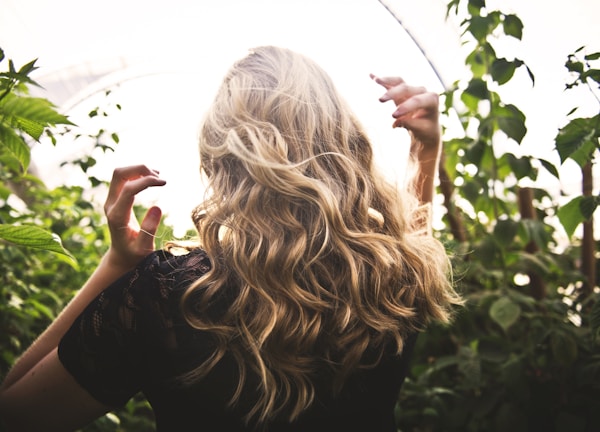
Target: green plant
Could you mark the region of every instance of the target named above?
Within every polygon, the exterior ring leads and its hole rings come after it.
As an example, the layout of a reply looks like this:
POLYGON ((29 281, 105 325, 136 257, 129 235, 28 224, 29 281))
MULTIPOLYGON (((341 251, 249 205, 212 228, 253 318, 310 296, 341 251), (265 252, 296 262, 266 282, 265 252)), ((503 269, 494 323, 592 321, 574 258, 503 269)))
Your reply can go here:
MULTIPOLYGON (((566 208, 558 208, 557 198, 541 188, 531 187, 542 169, 559 178, 559 169, 550 162, 527 155, 517 156, 506 150, 519 145, 527 132, 526 117, 518 107, 502 100, 502 89, 522 68, 533 84, 535 76, 522 59, 499 57, 494 45, 504 38, 521 39, 523 24, 517 16, 486 8, 485 0, 453 1, 448 3, 448 13, 463 14, 464 43, 472 49, 465 61, 471 73, 467 80, 459 81, 445 96, 446 115, 458 115, 464 134, 445 143, 445 159, 440 167, 440 189, 445 198, 446 228, 439 233, 452 255, 458 287, 468 301, 467 307, 459 313, 455 324, 449 327, 433 327, 420 338, 410 376, 400 396, 397 414, 401 431, 591 431, 600 421, 600 355, 599 351, 600 309, 596 278, 589 268, 596 269, 596 242, 585 248, 589 235, 560 246, 555 238, 562 226, 570 235, 580 223, 594 224, 591 218, 599 199, 583 193, 566 208)), ((598 146, 598 115, 590 119, 574 119, 557 134, 556 146, 562 162, 572 157, 589 169, 598 146)), ((594 52, 579 62, 575 54, 568 59, 567 66, 575 75, 572 85, 598 83, 598 72, 590 64, 600 57, 594 52)))
MULTIPOLYGON (((25 137, 38 141, 45 132, 52 138, 52 133, 49 128, 58 124, 72 124, 66 117, 58 113, 55 108, 47 99, 29 97, 29 86, 38 85, 29 75, 37 69, 35 60, 28 63, 17 70, 12 60, 8 60, 8 70, 0 74, 0 199, 6 203, 9 197, 22 179, 28 179, 26 175, 30 160, 30 148, 25 137)), ((9 224, 4 220, 0 218, 0 239, 13 243, 33 248, 48 250, 69 256, 68 252, 62 247, 59 237, 50 232, 44 230, 35 224, 9 224)), ((0 63, 5 59, 4 52, 0 48, 0 63)))
MULTIPOLYGON (((29 86, 36 84, 29 74, 36 69, 34 61, 18 69, 9 61, 8 71, 0 74, 0 378, 4 377, 16 359, 50 323, 83 284, 97 265, 109 245, 109 235, 99 204, 89 201, 88 194, 92 189, 105 187, 107 182, 87 174, 89 168, 95 164, 94 153, 110 151, 119 142, 118 135, 108 132, 100 125, 97 133, 83 134, 46 99, 29 97, 29 86), (91 141, 92 145, 90 152, 76 159, 63 162, 81 169, 87 176, 87 184, 80 186, 64 186, 48 189, 41 180, 28 171, 31 141, 46 141, 39 145, 51 145, 72 135, 74 142, 84 145, 91 141), (56 125, 64 125, 67 129, 59 130, 56 125)), ((101 418, 84 429, 88 431, 154 430, 153 415, 146 400, 139 394, 123 408, 101 418)), ((111 110, 96 108, 89 113, 91 119, 101 112, 105 118, 111 110)), ((138 214, 146 210, 136 206, 138 214)), ((0 62, 5 58, 0 49, 0 62)), ((171 228, 161 226, 161 232, 171 228)))

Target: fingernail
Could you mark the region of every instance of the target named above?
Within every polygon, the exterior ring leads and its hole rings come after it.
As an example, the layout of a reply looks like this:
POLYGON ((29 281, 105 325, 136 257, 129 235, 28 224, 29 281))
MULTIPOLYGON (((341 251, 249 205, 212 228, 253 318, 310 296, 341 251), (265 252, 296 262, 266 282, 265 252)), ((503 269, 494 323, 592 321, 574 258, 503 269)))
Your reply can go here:
POLYGON ((385 102, 390 100, 390 99, 389 95, 386 94, 379 98, 380 103, 381 102, 385 102))

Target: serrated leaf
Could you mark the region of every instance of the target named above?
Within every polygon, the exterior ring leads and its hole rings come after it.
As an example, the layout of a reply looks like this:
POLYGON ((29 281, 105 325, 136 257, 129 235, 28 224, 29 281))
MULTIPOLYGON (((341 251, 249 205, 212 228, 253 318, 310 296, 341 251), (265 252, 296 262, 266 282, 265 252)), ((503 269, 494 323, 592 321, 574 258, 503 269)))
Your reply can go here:
POLYGON ((24 65, 19 69, 18 73, 20 74, 27 75, 38 68, 34 65, 37 61, 37 59, 35 59, 30 62, 24 65))
POLYGON ((30 161, 31 154, 30 148, 22 138, 10 128, 6 127, 0 123, 0 147, 5 150, 17 160, 21 166, 22 171, 24 172, 28 169, 30 161))
POLYGON ((18 129, 24 132, 38 142, 44 130, 46 125, 38 122, 23 118, 17 118, 16 121, 18 129))
POLYGON ((514 302, 508 297, 501 297, 492 304, 489 313, 490 317, 506 331, 518 320, 521 314, 521 309, 519 305, 514 302))
POLYGON ((45 125, 50 125, 63 124, 74 125, 68 118, 57 112, 53 104, 49 101, 42 98, 24 97, 11 94, 0 101, 0 110, 5 113, 22 121, 27 121, 34 122, 45 125))
POLYGON ((69 252, 65 250, 60 239, 57 235, 36 226, 24 225, 16 225, 0 224, 0 238, 16 245, 32 248, 45 250, 67 256, 71 259, 73 265, 77 264, 74 258, 69 252))

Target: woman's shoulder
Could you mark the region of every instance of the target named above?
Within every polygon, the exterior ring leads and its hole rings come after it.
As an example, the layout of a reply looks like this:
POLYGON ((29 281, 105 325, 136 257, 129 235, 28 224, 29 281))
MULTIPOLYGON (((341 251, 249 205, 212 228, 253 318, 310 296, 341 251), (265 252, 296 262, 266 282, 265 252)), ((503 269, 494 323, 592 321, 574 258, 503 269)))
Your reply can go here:
POLYGON ((159 277, 174 277, 182 273, 189 275, 193 275, 200 276, 211 269, 211 264, 207 254, 202 248, 195 248, 183 251, 177 251, 175 254, 172 250, 164 249, 154 251, 145 257, 135 268, 134 273, 147 273, 159 277))
POLYGON ((196 248, 176 253, 166 249, 153 251, 138 263, 136 267, 117 282, 123 295, 130 296, 134 299, 146 299, 160 297, 164 299, 171 297, 173 293, 180 292, 211 269, 211 263, 205 251, 200 248, 196 248))

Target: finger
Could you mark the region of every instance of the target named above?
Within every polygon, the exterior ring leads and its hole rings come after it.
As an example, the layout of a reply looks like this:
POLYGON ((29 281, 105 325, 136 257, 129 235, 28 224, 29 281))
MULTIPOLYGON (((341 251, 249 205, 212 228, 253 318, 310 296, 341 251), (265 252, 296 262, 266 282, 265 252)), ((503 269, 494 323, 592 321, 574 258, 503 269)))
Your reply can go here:
POLYGON ((393 100, 397 105, 408 99, 417 95, 424 93, 428 91, 423 87, 415 86, 411 86, 403 83, 396 86, 392 87, 379 99, 381 102, 385 102, 389 100, 393 100))
POLYGON ((107 198, 107 202, 111 202, 117 199, 125 183, 130 180, 143 176, 158 176, 159 172, 157 170, 153 170, 144 165, 135 165, 131 166, 118 168, 113 171, 113 176, 110 184, 107 198))
POLYGON ((156 232, 160 224, 162 213, 161 209, 156 206, 152 206, 147 212, 142 221, 138 238, 139 245, 144 250, 149 251, 154 250, 156 232))
POLYGON ((400 77, 379 77, 373 74, 370 74, 371 79, 372 79, 378 84, 382 86, 387 89, 404 83, 404 80, 400 77))
POLYGON ((436 93, 430 92, 424 92, 415 94, 397 104, 396 110, 392 115, 395 119, 404 116, 410 113, 422 112, 424 113, 438 115, 439 97, 436 93))
POLYGON ((129 180, 122 184, 118 196, 114 197, 112 202, 107 202, 105 209, 109 223, 121 226, 127 226, 130 221, 131 212, 136 194, 150 187, 156 187, 165 185, 166 181, 153 175, 140 177, 133 180, 129 180))

